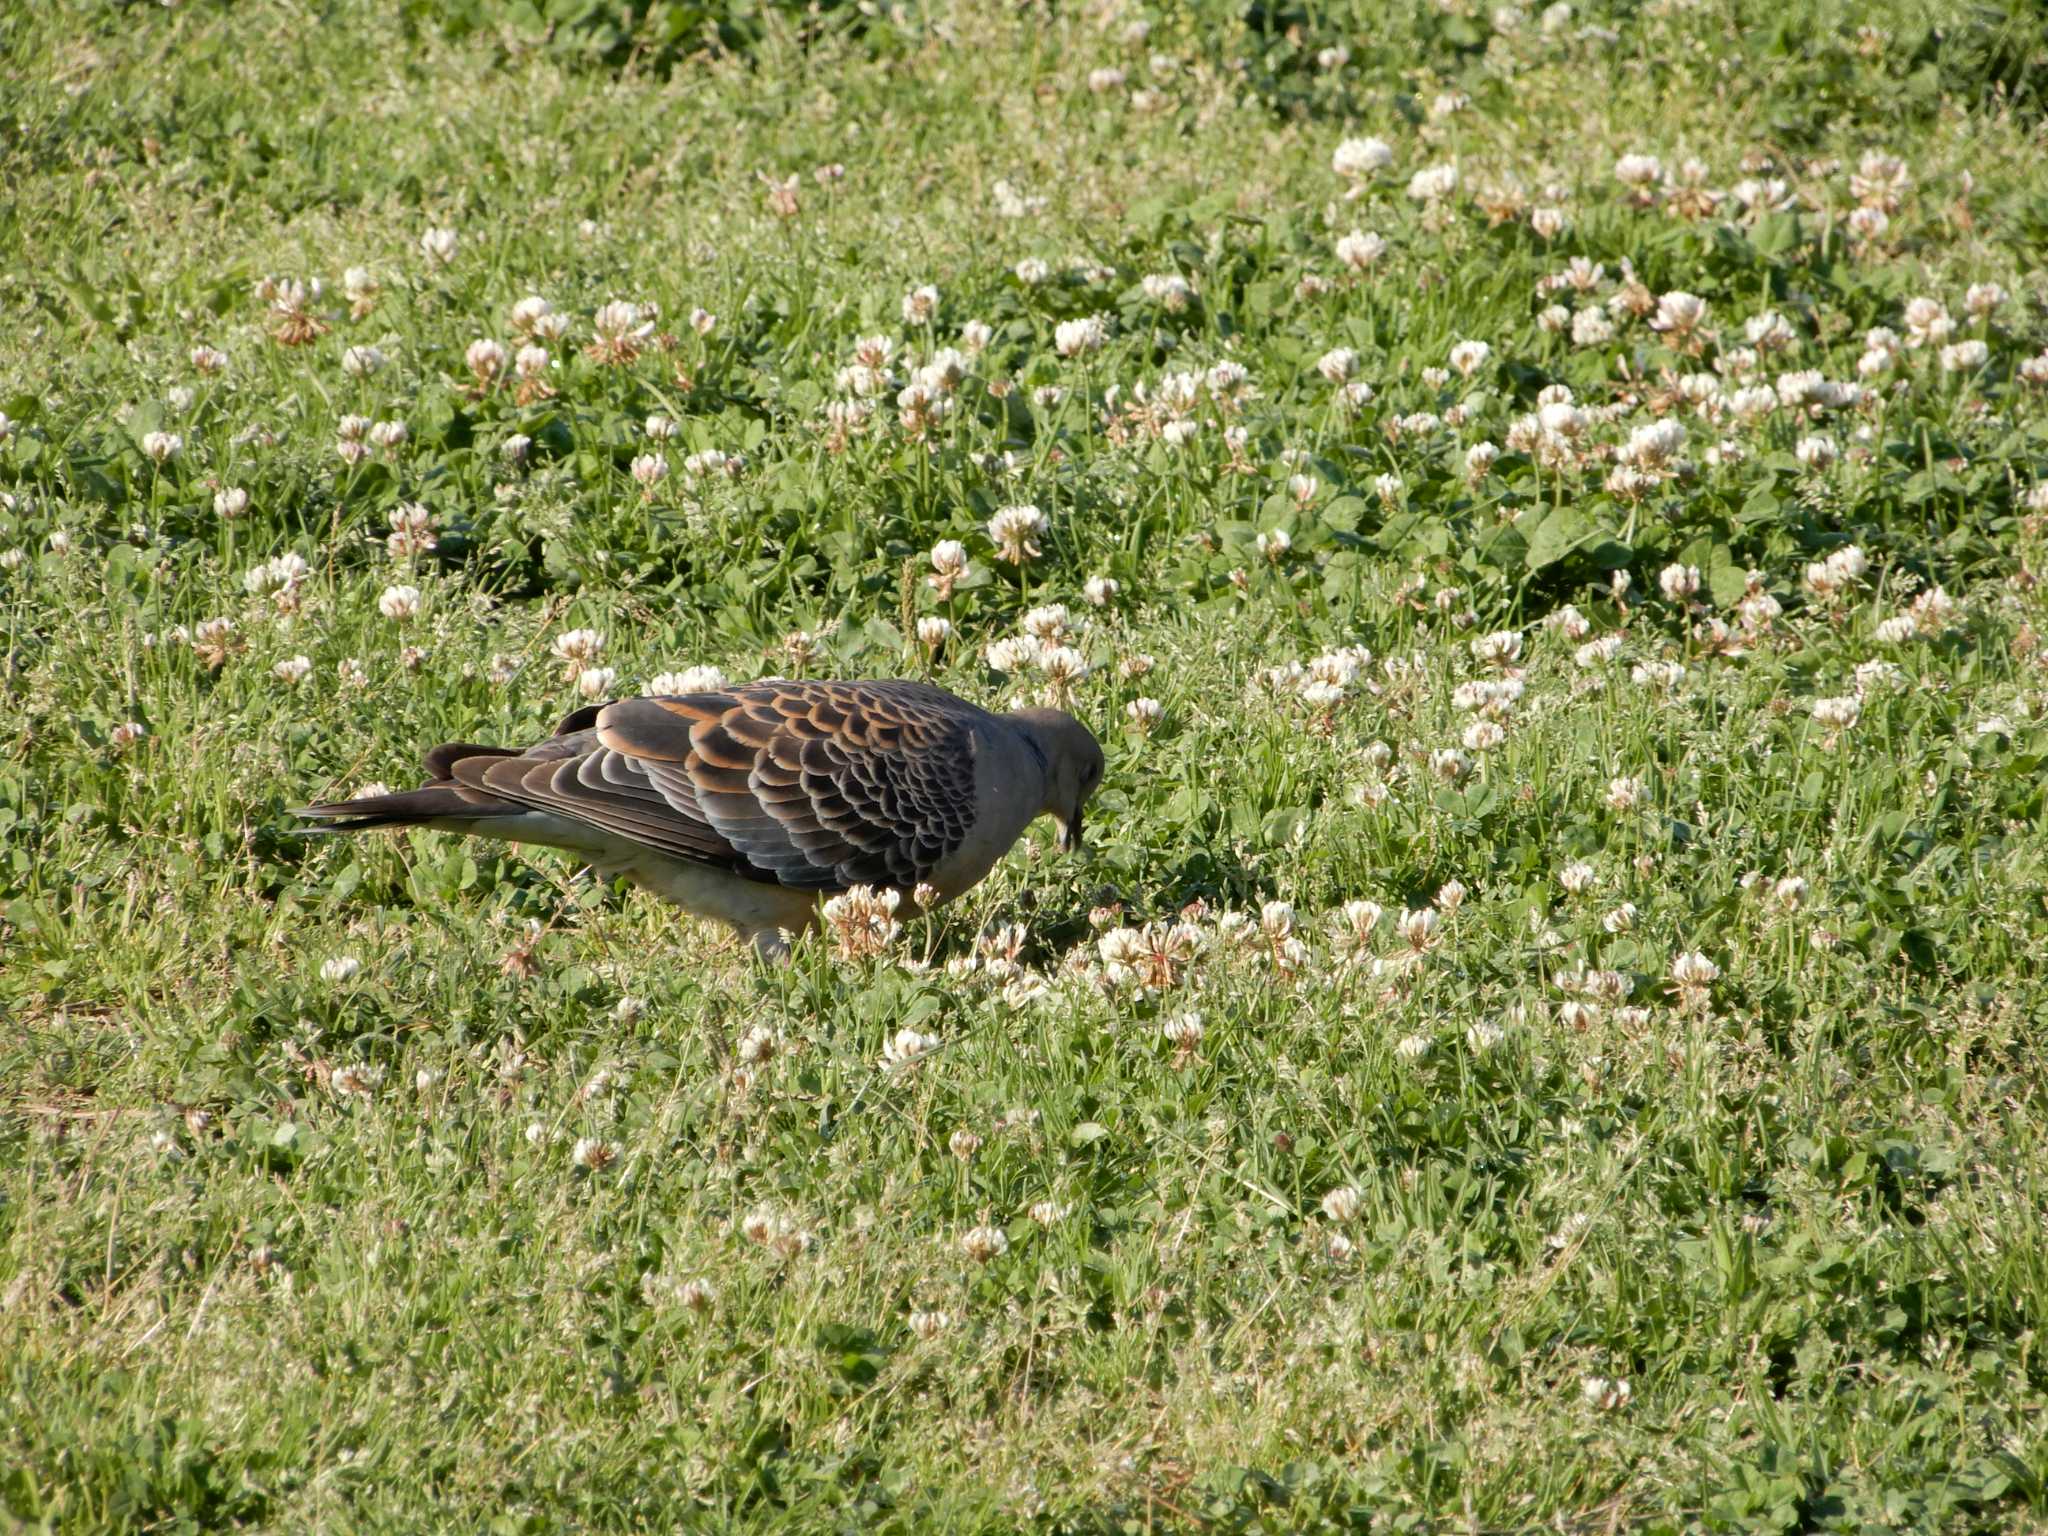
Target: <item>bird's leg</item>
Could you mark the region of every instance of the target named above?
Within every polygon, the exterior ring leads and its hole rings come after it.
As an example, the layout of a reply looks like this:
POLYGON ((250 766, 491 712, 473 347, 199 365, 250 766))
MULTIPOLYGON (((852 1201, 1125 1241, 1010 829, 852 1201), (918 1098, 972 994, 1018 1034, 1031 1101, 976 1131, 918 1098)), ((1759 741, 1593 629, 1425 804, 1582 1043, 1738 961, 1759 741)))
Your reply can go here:
POLYGON ((755 952, 761 961, 768 964, 785 965, 791 961, 791 936, 788 931, 778 928, 764 928, 756 930, 749 936, 755 952))

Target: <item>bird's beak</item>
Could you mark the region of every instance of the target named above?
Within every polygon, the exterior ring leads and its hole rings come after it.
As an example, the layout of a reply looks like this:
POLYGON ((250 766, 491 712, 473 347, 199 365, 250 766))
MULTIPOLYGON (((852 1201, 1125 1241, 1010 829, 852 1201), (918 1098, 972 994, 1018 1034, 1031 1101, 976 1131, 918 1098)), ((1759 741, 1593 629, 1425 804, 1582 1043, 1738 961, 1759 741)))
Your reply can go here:
POLYGON ((1070 819, 1055 818, 1056 834, 1056 846, 1061 853, 1075 853, 1081 851, 1084 845, 1082 812, 1078 809, 1070 819))

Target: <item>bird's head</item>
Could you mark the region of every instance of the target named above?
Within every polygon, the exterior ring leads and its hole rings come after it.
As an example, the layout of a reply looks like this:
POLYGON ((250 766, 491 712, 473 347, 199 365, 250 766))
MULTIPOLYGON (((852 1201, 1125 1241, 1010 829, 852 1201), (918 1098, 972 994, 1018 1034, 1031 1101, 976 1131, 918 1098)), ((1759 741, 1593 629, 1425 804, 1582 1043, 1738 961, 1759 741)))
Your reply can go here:
POLYGON ((1056 843, 1062 852, 1079 850, 1083 842, 1083 814, 1088 801, 1103 779, 1105 756, 1094 735, 1079 721, 1065 712, 1040 707, 1016 711, 1011 717, 1036 747, 1046 763, 1046 795, 1040 813, 1052 815, 1057 829, 1056 843))

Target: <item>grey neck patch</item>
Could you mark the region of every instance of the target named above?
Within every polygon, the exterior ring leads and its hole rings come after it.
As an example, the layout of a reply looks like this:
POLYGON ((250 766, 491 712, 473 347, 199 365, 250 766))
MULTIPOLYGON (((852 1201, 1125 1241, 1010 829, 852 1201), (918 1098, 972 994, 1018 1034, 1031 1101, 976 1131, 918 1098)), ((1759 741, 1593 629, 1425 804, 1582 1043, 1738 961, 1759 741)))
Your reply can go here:
POLYGON ((1040 770, 1042 778, 1049 788, 1050 785, 1050 770, 1049 759, 1029 730, 1021 730, 1019 734, 1040 770))

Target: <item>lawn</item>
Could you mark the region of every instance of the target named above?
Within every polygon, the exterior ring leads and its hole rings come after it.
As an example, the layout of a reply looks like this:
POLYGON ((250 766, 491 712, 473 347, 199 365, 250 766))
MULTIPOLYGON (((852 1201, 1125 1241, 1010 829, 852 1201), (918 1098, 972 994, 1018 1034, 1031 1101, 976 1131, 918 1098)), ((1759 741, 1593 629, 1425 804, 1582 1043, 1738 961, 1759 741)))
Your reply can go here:
POLYGON ((0 13, 0 1524, 7 1531, 1603 1532, 2037 1529, 2048 1516, 2048 806, 2048 19, 2025 0, 1672 0, 846 5, 447 0, 57 1, 0 13), (1042 822, 980 888, 864 955, 814 934, 785 966, 557 854, 420 832, 301 838, 291 806, 416 781, 428 744, 528 741, 586 702, 768 676, 925 677, 987 706, 1063 702, 1109 755, 1084 856, 1060 857, 1042 822))

